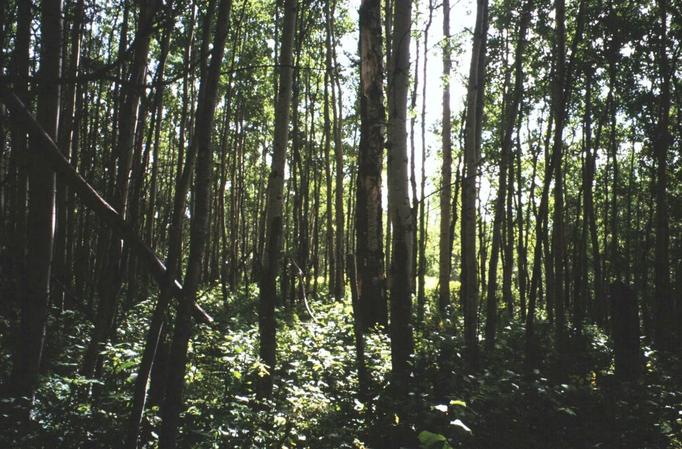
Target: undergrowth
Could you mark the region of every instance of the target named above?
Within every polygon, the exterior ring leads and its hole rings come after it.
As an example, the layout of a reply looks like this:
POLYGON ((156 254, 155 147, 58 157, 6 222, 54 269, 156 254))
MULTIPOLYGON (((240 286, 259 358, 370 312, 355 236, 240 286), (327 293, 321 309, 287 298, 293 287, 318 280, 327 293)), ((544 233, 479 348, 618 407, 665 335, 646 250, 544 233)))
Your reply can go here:
MULTIPOLYGON (((459 351, 461 323, 438 324, 427 310, 426 322, 415 330, 415 351, 409 409, 409 425, 415 435, 414 446, 429 449, 466 448, 489 449, 542 448, 682 448, 682 373, 680 359, 645 348, 646 369, 641 383, 619 384, 613 376, 611 342, 597 326, 587 326, 583 336, 573 339, 574 354, 554 353, 550 326, 542 321, 537 328, 543 358, 531 368, 524 361, 524 327, 514 322, 502 327, 494 352, 483 353, 479 370, 467 371, 459 351)), ((371 400, 365 404, 359 400, 351 305, 348 301, 331 301, 322 297, 310 300, 314 317, 301 304, 278 308, 278 348, 273 398, 265 403, 256 399, 254 385, 258 377, 270 369, 258 361, 257 289, 250 288, 224 299, 218 287, 205 293, 200 301, 216 320, 214 326, 197 325, 190 346, 179 447, 208 448, 385 448, 398 418, 391 411, 389 341, 384 329, 375 329, 366 338, 367 363, 371 374, 371 400)), ((1 447, 102 448, 118 447, 122 438, 153 299, 134 306, 119 325, 117 335, 107 347, 100 379, 94 380, 75 375, 90 330, 78 312, 68 311, 62 314, 59 327, 52 321, 48 348, 53 362, 38 391, 32 429, 5 427, 1 447)), ((144 447, 155 447, 159 433, 158 403, 152 402, 146 412, 142 435, 144 447)))

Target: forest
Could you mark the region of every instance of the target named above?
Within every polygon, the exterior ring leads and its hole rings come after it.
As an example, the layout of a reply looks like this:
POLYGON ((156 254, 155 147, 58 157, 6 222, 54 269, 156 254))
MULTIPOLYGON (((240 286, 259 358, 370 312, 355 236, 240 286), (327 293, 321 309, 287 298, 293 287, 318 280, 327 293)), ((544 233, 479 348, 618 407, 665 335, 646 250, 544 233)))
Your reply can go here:
POLYGON ((7 0, 0 2, 0 447, 5 448, 542 449, 682 449, 682 2, 669 0, 7 0))

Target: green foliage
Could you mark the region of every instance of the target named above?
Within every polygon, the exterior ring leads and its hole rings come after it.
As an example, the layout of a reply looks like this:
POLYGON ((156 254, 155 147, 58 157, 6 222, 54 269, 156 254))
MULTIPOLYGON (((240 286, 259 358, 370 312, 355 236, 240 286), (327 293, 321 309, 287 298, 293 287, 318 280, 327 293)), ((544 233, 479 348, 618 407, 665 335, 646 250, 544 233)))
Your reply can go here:
POLYGON ((418 438, 422 448, 425 449, 451 449, 451 447, 448 443, 446 438, 442 435, 426 431, 419 432, 418 438))
MULTIPOLYGON (((415 429, 415 443, 426 449, 469 448, 527 448, 632 447, 645 448, 679 447, 681 395, 676 378, 682 365, 675 357, 664 358, 647 348, 645 377, 641 384, 619 385, 614 380, 610 340, 597 326, 585 326, 583 337, 573 337, 576 350, 569 365, 554 350, 551 328, 539 321, 540 349, 546 355, 537 367, 530 369, 523 362, 524 327, 513 323, 501 330, 495 352, 485 356, 480 371, 468 372, 457 350, 462 345, 460 334, 453 334, 429 319, 415 340, 414 381, 407 419, 415 429), (432 382, 445 372, 444 396, 434 394, 432 382)), ((390 436, 393 405, 389 398, 390 350, 386 334, 379 329, 366 336, 366 358, 372 378, 372 402, 359 402, 351 308, 349 302, 314 300, 311 305, 318 320, 312 320, 301 304, 278 309, 278 365, 274 368, 275 388, 271 401, 262 402, 255 397, 254 383, 267 367, 259 363, 256 324, 257 288, 250 287, 223 299, 217 287, 202 295, 202 305, 217 319, 214 327, 201 326, 191 341, 185 391, 185 408, 181 418, 181 445, 194 448, 255 447, 322 448, 372 448, 390 436)), ((80 355, 79 350, 66 351, 55 363, 56 370, 42 381, 35 408, 35 427, 8 437, 12 447, 77 447, 88 439, 100 448, 118 446, 127 414, 152 300, 134 307, 119 328, 116 343, 106 346, 106 362, 99 381, 72 374, 80 355)), ((160 425, 158 403, 147 409, 141 438, 150 448, 156 445, 160 425)), ((89 325, 65 326, 58 345, 73 346, 87 334, 89 325)), ((68 312, 65 321, 83 322, 76 312, 68 312)))

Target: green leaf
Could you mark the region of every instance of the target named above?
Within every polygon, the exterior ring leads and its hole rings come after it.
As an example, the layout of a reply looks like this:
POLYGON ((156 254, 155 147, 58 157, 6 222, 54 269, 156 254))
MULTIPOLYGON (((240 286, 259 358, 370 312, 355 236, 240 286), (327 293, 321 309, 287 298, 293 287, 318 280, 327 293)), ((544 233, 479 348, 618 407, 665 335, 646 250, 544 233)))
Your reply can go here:
POLYGON ((423 431, 418 434, 418 439, 422 448, 425 449, 452 449, 447 440, 443 435, 427 431, 423 431))

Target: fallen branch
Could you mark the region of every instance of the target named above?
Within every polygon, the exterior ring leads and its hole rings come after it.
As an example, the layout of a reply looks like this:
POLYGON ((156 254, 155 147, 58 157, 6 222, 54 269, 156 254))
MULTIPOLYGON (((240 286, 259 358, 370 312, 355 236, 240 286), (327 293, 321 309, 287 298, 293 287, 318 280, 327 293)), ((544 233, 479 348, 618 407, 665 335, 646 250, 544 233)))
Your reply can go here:
MULTIPOLYGON (((106 223, 116 234, 128 244, 131 249, 145 264, 157 282, 161 286, 167 282, 167 269, 151 247, 149 247, 135 231, 118 213, 111 205, 104 200, 94 188, 89 185, 71 165, 51 138, 15 94, 4 85, 0 83, 0 101, 5 104, 12 114, 13 119, 31 135, 40 144, 33 146, 40 155, 34 160, 43 162, 52 170, 59 174, 63 182, 78 195, 85 205, 91 209, 99 219, 106 223)), ((197 320, 209 324, 213 323, 213 318, 204 311, 199 305, 195 303, 193 314, 197 320)), ((174 297, 180 297, 182 290, 182 285, 175 279, 171 284, 174 297)))

